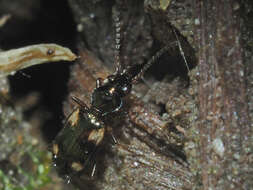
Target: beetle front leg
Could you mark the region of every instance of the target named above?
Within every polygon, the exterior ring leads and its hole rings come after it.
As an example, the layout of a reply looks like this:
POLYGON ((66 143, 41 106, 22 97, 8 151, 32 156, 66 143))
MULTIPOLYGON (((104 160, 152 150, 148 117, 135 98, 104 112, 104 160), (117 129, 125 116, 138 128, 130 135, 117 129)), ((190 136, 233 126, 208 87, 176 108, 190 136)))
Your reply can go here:
POLYGON ((103 79, 101 78, 97 78, 96 81, 96 88, 97 88, 101 87, 103 83, 103 79))

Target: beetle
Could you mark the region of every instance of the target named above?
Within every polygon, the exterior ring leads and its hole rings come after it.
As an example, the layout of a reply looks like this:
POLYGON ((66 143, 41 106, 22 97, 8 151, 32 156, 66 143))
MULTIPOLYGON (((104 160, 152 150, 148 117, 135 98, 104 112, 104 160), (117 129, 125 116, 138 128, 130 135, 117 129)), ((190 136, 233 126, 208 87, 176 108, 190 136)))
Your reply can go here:
POLYGON ((118 15, 115 20, 116 29, 115 54, 114 63, 116 67, 116 71, 104 79, 98 78, 96 81, 96 85, 91 95, 91 107, 87 106, 84 102, 77 97, 72 97, 73 101, 77 103, 78 107, 69 115, 63 128, 58 134, 53 142, 52 148, 54 165, 57 167, 58 173, 70 182, 71 177, 74 176, 79 175, 91 168, 92 177, 94 173, 96 165, 92 158, 96 153, 99 147, 103 141, 106 130, 106 121, 109 116, 120 111, 124 105, 123 98, 130 94, 132 87, 143 75, 148 68, 155 63, 158 58, 164 53, 177 44, 176 42, 171 43, 159 50, 148 62, 141 64, 134 64, 126 68, 122 68, 120 60, 120 44, 121 40, 120 31, 120 20, 118 15))

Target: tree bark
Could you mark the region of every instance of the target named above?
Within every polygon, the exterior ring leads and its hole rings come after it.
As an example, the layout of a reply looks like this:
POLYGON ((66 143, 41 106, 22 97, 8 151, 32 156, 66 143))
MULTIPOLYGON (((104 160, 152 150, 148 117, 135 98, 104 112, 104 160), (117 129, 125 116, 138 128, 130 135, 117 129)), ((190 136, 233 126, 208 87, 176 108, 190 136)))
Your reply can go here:
POLYGON ((201 176, 202 189, 248 189, 252 188, 253 175, 252 170, 252 126, 249 115, 249 97, 247 97, 247 90, 251 87, 246 85, 248 75, 245 71, 247 67, 251 67, 252 71, 252 64, 247 66, 247 60, 245 48, 242 43, 243 27, 245 28, 242 15, 247 13, 243 13, 243 6, 246 6, 246 2, 242 2, 227 0, 215 0, 211 1, 194 1, 195 9, 195 44, 197 48, 199 81, 198 88, 199 114, 198 124, 195 129, 197 135, 192 135, 195 142, 197 153, 195 158, 191 165, 193 171, 198 171, 194 174, 201 176))

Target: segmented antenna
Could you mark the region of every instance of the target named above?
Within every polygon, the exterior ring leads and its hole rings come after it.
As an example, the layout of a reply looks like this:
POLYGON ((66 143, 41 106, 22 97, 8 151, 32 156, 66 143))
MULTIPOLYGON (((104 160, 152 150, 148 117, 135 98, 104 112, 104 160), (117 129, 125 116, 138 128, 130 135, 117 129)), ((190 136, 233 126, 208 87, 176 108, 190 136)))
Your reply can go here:
POLYGON ((153 65, 158 59, 159 58, 161 58, 159 57, 171 48, 176 46, 174 45, 178 45, 178 43, 177 42, 173 42, 169 44, 161 49, 157 52, 156 53, 156 54, 152 56, 150 60, 146 63, 138 74, 139 75, 137 75, 133 78, 133 82, 137 82, 143 75, 149 67, 153 65))
POLYGON ((173 31, 176 37, 178 46, 181 54, 183 58, 189 74, 190 71, 189 66, 187 65, 189 65, 185 57, 184 52, 183 50, 180 42, 177 34, 174 28, 172 28, 173 31))
POLYGON ((87 112, 89 111, 89 109, 87 105, 81 100, 77 97, 75 96, 71 96, 72 100, 79 105, 82 111, 87 112))
POLYGON ((115 25, 115 46, 114 57, 115 57, 114 59, 116 67, 116 73, 119 73, 121 70, 120 52, 121 44, 121 25, 120 16, 120 12, 116 10, 115 13, 114 19, 115 25))

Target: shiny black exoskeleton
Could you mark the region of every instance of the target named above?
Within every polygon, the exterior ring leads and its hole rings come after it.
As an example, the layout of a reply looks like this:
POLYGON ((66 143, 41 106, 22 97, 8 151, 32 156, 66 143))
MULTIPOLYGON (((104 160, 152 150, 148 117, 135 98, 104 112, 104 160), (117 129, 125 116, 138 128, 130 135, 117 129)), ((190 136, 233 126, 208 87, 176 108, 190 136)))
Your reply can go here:
POLYGON ((93 92, 92 94, 91 103, 92 107, 93 107, 100 112, 102 116, 118 111, 122 106, 123 105, 122 100, 122 98, 129 94, 131 92, 132 86, 133 81, 141 69, 141 64, 140 66, 136 66, 126 69, 121 73, 116 73, 115 75, 111 75, 109 76, 103 81, 99 78, 96 83, 96 87, 93 92))
MULTIPOLYGON (((89 108, 86 104, 76 97, 72 98, 79 106, 69 116, 63 129, 58 134, 53 143, 52 149, 54 162, 60 175, 67 179, 69 181, 73 175, 79 175, 94 164, 92 157, 101 143, 104 137, 106 127, 104 121, 111 113, 119 111, 123 104, 123 98, 131 92, 132 84, 136 77, 141 71, 143 65, 126 68, 123 72, 119 72, 113 75, 108 76, 105 80, 97 79, 96 83, 96 87, 93 92, 91 98, 91 107, 89 108)), ((91 172, 94 173, 94 167, 91 172)))
POLYGON ((89 107, 77 97, 73 97, 73 99, 79 106, 69 116, 63 128, 56 137, 53 143, 52 148, 54 165, 57 167, 59 174, 68 180, 72 177, 83 173, 91 169, 91 175, 94 174, 96 164, 92 158, 100 144, 103 140, 106 128, 105 123, 107 116, 120 110, 123 105, 123 98, 131 92, 132 86, 157 59, 172 46, 175 46, 175 43, 172 43, 162 49, 158 52, 146 63, 138 65, 137 64, 126 68, 122 68, 119 57, 120 47, 120 28, 119 17, 116 17, 116 37, 115 60, 116 69, 115 73, 109 76, 105 79, 97 79, 95 87, 91 96, 91 106, 89 107))

